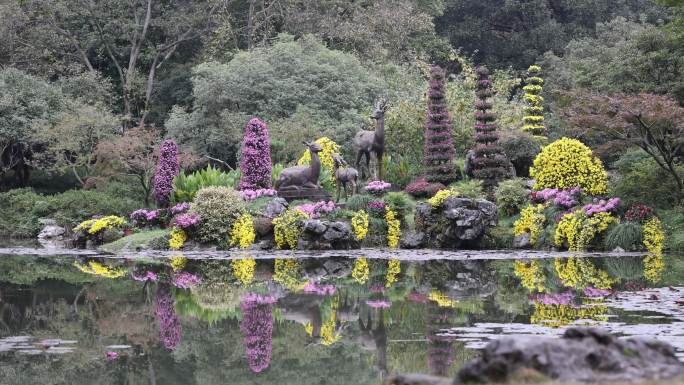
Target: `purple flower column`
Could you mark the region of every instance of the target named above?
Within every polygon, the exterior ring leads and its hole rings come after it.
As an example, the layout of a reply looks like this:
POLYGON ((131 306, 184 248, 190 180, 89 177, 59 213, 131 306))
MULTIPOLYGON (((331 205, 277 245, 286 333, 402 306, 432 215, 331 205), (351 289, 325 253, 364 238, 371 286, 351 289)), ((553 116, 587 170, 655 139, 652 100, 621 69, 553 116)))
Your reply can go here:
POLYGON ((272 297, 250 293, 242 298, 241 307, 243 317, 240 323, 240 329, 243 334, 247 357, 250 368, 253 372, 258 373, 267 368, 270 364, 272 349, 272 332, 273 324, 272 305, 276 300, 272 297))
POLYGON ((176 144, 173 140, 168 139, 163 142, 160 150, 159 161, 154 178, 154 189, 155 199, 159 207, 166 207, 169 205, 171 194, 173 190, 173 178, 179 174, 180 168, 178 157, 178 148, 176 144))
POLYGON ((457 176, 453 162, 455 152, 453 140, 453 130, 447 107, 445 85, 445 71, 438 66, 433 66, 431 70, 431 78, 429 82, 427 114, 425 126, 424 149, 424 165, 425 179, 429 182, 438 182, 446 185, 456 180, 457 176))
POLYGON ((428 367, 432 375, 447 377, 454 362, 454 350, 453 343, 456 337, 445 335, 439 335, 443 329, 447 329, 454 326, 453 319, 453 309, 449 308, 441 308, 430 302, 428 312, 427 334, 428 346, 428 367))
POLYGON ((156 307, 155 312, 159 325, 160 333, 160 338, 164 346, 170 350, 174 350, 180 341, 182 332, 180 320, 175 311, 174 303, 167 285, 160 285, 157 291, 155 302, 156 307))
POLYGON ((238 187, 242 190, 271 189, 271 181, 272 168, 270 150, 270 145, 268 131, 266 124, 257 118, 252 118, 245 127, 245 132, 242 147, 242 154, 240 164, 242 176, 238 187))

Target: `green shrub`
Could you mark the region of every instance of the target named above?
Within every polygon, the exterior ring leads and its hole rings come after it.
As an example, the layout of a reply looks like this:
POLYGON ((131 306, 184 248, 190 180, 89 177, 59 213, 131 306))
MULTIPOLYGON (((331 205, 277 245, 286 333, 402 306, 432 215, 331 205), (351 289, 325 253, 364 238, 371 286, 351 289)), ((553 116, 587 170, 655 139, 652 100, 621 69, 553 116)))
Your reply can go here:
POLYGON ((240 178, 240 174, 239 170, 232 170, 228 172, 224 172, 218 169, 213 168, 211 165, 207 165, 207 169, 199 170, 189 175, 182 172, 178 176, 174 178, 173 185, 172 203, 187 202, 193 201, 196 193, 201 189, 208 187, 217 186, 234 188, 238 185, 240 178))
POLYGON ((500 182, 495 191, 496 202, 500 212, 504 216, 511 216, 519 213, 523 206, 527 203, 529 194, 525 180, 520 178, 516 178, 500 182))
MULTIPOLYGON (((617 160, 613 165, 618 175, 615 181, 611 185, 610 195, 620 197, 626 207, 636 203, 645 203, 652 207, 670 208, 677 203, 677 196, 672 192, 677 191, 676 184, 672 177, 667 173, 647 154, 641 150, 634 150, 626 153, 617 160)), ((678 169, 684 174, 684 166, 679 165, 678 169)))
POLYGON ((407 157, 400 155, 385 155, 383 158, 383 179, 386 181, 391 181, 392 183, 403 187, 409 184, 417 175, 419 168, 411 164, 407 157))
POLYGON ((0 199, 3 203, 0 207, 0 232, 3 236, 22 237, 35 237, 43 226, 37 221, 41 218, 50 218, 56 220, 58 224, 69 230, 79 223, 96 215, 115 215, 127 217, 129 213, 139 207, 139 202, 101 192, 88 190, 73 190, 51 196, 36 194, 32 189, 16 189, 0 194, 0 199))
POLYGON ((225 243, 229 238, 231 229, 233 224, 245 209, 245 204, 237 191, 229 187, 205 187, 196 192, 195 198, 192 202, 190 212, 200 214, 201 221, 197 231, 198 239, 203 242, 212 242, 225 243))
POLYGON ((666 232, 665 245, 667 250, 674 252, 680 252, 684 251, 684 207, 679 206, 669 210, 659 210, 658 214, 664 225, 666 232))
POLYGON ((643 248, 642 242, 643 240, 643 231, 641 225, 633 222, 623 222, 611 227, 608 229, 604 238, 604 248, 609 251, 619 247, 626 251, 638 250, 643 248))
POLYGON ((514 235, 513 228, 513 218, 505 218, 500 220, 497 226, 487 229, 487 233, 488 237, 485 238, 485 247, 495 249, 511 249, 513 246, 514 235))
POLYGON ((367 210, 367 206, 370 201, 376 200, 378 199, 369 195, 357 194, 348 198, 346 205, 346 209, 354 211, 367 210))
POLYGON ((403 192, 390 192, 385 195, 384 200, 389 207, 397 214, 399 220, 401 221, 402 225, 406 225, 407 218, 409 217, 412 212, 415 205, 413 200, 407 193, 403 192))
POLYGON ((470 179, 457 182, 451 185, 462 197, 473 199, 478 199, 484 197, 482 181, 474 179, 470 179))
POLYGON ((501 137, 498 142, 515 168, 516 174, 519 177, 529 177, 529 169, 532 165, 535 158, 541 150, 540 144, 531 135, 516 131, 517 132, 510 133, 501 137))

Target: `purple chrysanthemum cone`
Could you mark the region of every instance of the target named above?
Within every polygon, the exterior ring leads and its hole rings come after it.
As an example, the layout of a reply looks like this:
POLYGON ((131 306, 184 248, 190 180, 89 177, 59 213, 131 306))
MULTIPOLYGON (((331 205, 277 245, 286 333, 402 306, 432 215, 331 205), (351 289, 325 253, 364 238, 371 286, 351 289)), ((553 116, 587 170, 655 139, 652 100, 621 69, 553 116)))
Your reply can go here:
POLYGON ((485 187, 489 190, 498 184, 498 182, 511 176, 510 169, 510 164, 503 150, 497 143, 499 137, 496 131, 496 114, 490 111, 493 104, 487 100, 494 94, 492 87, 492 83, 489 77, 489 72, 486 67, 479 67, 475 70, 478 77, 475 93, 478 99, 475 103, 475 139, 476 145, 470 150, 466 160, 466 172, 472 177, 482 180, 485 187))
POLYGON ((161 343, 169 350, 174 350, 180 341, 182 330, 180 320, 176 314, 173 299, 167 285, 160 285, 157 292, 155 302, 155 313, 159 326, 161 343))
POLYGON ((273 324, 272 305, 275 300, 271 297, 258 295, 253 293, 250 293, 242 299, 241 306, 243 317, 240 323, 240 328, 243 334, 246 351, 249 367, 253 372, 258 373, 267 368, 270 364, 272 349, 272 334, 273 324))
POLYGON ((433 66, 431 70, 431 78, 429 82, 428 99, 428 107, 426 116, 424 142, 424 165, 425 179, 429 182, 437 182, 445 184, 449 184, 457 179, 457 175, 453 161, 455 153, 453 138, 453 129, 447 107, 445 95, 445 85, 446 75, 444 70, 437 66, 433 66))
POLYGON ((242 148, 242 154, 240 163, 240 167, 242 176, 238 187, 242 190, 270 189, 272 181, 271 179, 272 169, 269 136, 266 124, 257 118, 253 118, 246 124, 242 148))
POLYGON ((160 149, 159 160, 154 179, 154 191, 156 203, 160 207, 167 207, 170 202, 171 194, 173 190, 173 179, 180 173, 180 167, 178 157, 178 148, 176 144, 173 140, 167 139, 162 144, 160 149))

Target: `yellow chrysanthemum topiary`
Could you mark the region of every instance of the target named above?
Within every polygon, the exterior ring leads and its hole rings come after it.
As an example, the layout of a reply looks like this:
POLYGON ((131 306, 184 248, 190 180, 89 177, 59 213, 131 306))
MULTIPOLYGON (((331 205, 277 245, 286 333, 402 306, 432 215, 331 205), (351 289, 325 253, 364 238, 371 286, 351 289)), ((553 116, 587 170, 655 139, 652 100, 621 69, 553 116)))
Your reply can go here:
POLYGON ((581 209, 564 215, 558 225, 555 232, 554 239, 556 245, 561 246, 567 241, 569 251, 584 251, 591 243, 597 235, 607 230, 610 224, 620 222, 617 218, 606 212, 597 213, 591 216, 587 216, 583 210, 581 209))
POLYGON ((530 176, 536 180, 534 188, 538 190, 546 188, 567 189, 575 187, 580 187, 587 193, 591 195, 599 195, 606 192, 608 179, 607 174, 600 159, 592 155, 591 149, 576 139, 562 138, 544 147, 535 159, 533 165, 530 169, 530 176))
POLYGON ((544 271, 537 260, 530 260, 529 262, 521 261, 516 261, 514 265, 514 273, 521 281, 521 285, 531 291, 545 292, 545 287, 544 285, 546 280, 544 276, 544 271))
POLYGON ((364 239, 367 236, 369 227, 369 215, 363 210, 359 210, 361 211, 356 212, 352 218, 351 221, 352 226, 356 239, 360 241, 364 239))
POLYGON ((121 217, 112 215, 100 218, 87 220, 82 222, 72 230, 76 232, 84 230, 90 235, 94 235, 104 230, 113 228, 122 227, 126 224, 126 220, 121 217))
MULTIPOLYGON (((332 155, 336 153, 341 153, 341 147, 335 142, 327 137, 322 137, 314 141, 322 147, 322 151, 318 155, 320 159, 322 167, 326 168, 329 172, 330 177, 333 187, 336 183, 333 170, 334 162, 332 155)), ((311 155, 309 150, 307 148, 298 161, 298 165, 309 165, 311 161, 311 155)))
POLYGON ((542 204, 528 206, 520 212, 520 218, 514 222, 514 234, 518 236, 526 233, 530 233, 530 244, 535 245, 537 240, 543 229, 545 221, 545 217, 543 213, 544 209, 544 205, 542 204))
POLYGON ((231 231, 230 242, 230 246, 234 246, 238 245, 240 248, 244 249, 253 244, 256 238, 256 234, 252 216, 248 212, 244 212, 234 223, 231 231))
POLYGON ((169 244, 169 249, 174 250, 180 250, 188 239, 186 232, 182 229, 177 227, 173 227, 170 234, 169 244))
POLYGON ((388 206, 385 207, 386 212, 385 214, 385 218, 387 225, 388 230, 387 235, 388 246, 391 248, 398 248, 401 235, 401 225, 400 220, 396 218, 395 212, 388 206))
POLYGON ((369 266, 368 262, 366 258, 357 258, 354 262, 352 273, 352 277, 360 284, 364 284, 368 281, 369 277, 369 266))
POLYGON ((524 124, 522 130, 536 136, 543 136, 546 132, 546 128, 544 125, 543 106, 544 98, 540 95, 543 89, 543 79, 539 76, 542 68, 537 65, 533 65, 528 68, 527 86, 522 87, 525 93, 523 99, 529 104, 525 109, 526 114, 523 118, 524 124))
POLYGON ((303 221, 308 219, 308 215, 299 210, 286 210, 273 219, 275 243, 280 250, 286 246, 291 249, 295 249, 302 231, 303 221))

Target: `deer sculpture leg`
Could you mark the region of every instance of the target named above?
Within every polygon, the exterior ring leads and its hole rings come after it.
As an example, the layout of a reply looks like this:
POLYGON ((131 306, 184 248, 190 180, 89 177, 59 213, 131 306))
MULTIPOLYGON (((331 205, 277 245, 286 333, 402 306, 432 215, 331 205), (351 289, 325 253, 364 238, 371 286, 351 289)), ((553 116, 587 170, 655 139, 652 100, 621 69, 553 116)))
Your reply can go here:
POLYGON ((361 168, 360 167, 361 160, 363 155, 363 151, 358 150, 360 151, 357 152, 355 165, 356 169, 361 171, 361 175, 363 179, 364 178, 363 169, 361 168))
POLYGON ((367 152, 366 155, 366 169, 367 167, 369 177, 372 177, 373 175, 372 168, 371 170, 370 165, 371 157, 370 152, 367 152))
POLYGON ((335 201, 336 203, 339 202, 340 197, 341 181, 337 180, 336 193, 336 199, 335 201))
POLYGON ((383 164, 382 160, 383 158, 383 154, 382 152, 378 152, 376 157, 377 165, 377 172, 378 178, 377 180, 383 181, 383 164))

